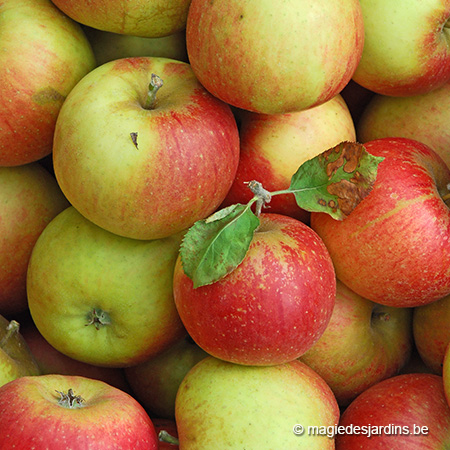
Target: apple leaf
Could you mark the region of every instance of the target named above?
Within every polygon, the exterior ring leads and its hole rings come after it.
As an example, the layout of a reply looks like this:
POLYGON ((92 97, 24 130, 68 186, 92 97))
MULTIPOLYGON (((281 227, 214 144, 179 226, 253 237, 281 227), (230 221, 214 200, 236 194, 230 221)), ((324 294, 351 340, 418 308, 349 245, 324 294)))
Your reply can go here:
POLYGON ((361 201, 371 191, 376 179, 378 165, 384 158, 374 156, 367 152, 362 144, 351 142, 342 142, 336 146, 309 160, 302 164, 292 178, 290 186, 288 190, 294 194, 299 207, 311 212, 324 212, 330 214, 334 219, 341 220, 345 219, 361 201))
POLYGON ((188 230, 181 244, 180 253, 184 271, 188 277, 192 279, 194 288, 205 285, 214 283, 235 269, 243 260, 247 252, 254 233, 260 222, 258 217, 252 212, 250 205, 235 204, 219 210, 208 218, 198 221, 188 230))

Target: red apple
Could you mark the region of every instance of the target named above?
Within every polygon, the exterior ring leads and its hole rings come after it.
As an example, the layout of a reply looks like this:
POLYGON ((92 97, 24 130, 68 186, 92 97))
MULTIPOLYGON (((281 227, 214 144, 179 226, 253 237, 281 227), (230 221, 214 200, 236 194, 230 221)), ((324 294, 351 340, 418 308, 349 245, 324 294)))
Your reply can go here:
POLYGON ((319 339, 330 319, 335 300, 336 284, 333 266, 326 248, 314 231, 302 222, 290 217, 276 214, 262 213, 260 217, 261 224, 255 233, 245 258, 237 268, 215 283, 194 288, 192 280, 184 273, 180 257, 175 265, 174 278, 174 296, 176 307, 188 333, 198 345, 211 355, 231 362, 248 365, 273 365, 293 360, 305 352, 319 339))
POLYGON ((200 84, 187 63, 164 58, 138 57, 121 59, 106 63, 90 72, 71 92, 60 112, 56 126, 53 153, 55 175, 63 192, 74 207, 89 220, 112 233, 131 238, 148 240, 166 237, 181 231, 214 212, 223 200, 235 177, 239 158, 239 137, 236 122, 229 106, 209 94, 200 84), (155 87, 149 88, 149 84, 154 82, 154 73, 164 81, 159 90, 155 87))
POLYGON ((126 393, 103 382, 83 377, 58 375, 42 375, 31 377, 22 377, 0 387, 0 448, 8 448, 46 450, 57 450, 74 448, 105 449, 119 448, 123 450, 156 450, 158 446, 157 436, 151 420, 141 405, 132 397, 126 393))
MULTIPOLYGON (((353 120, 342 96, 338 95, 322 105, 300 112, 272 115, 259 114, 244 111, 240 111, 240 158, 236 177, 226 197, 222 206, 238 203, 247 203, 254 195, 245 183, 254 180, 261 182, 266 190, 272 191, 288 189, 292 177, 301 164, 343 141, 355 141, 356 137, 353 120)), ((305 222, 309 222, 309 213, 299 208, 293 195, 281 195, 272 197, 267 212, 284 214, 296 218, 305 222)))
POLYGON ((40 234, 51 220, 59 213, 69 205, 58 186, 56 181, 39 163, 31 163, 26 165, 14 167, 0 167, 0 268, 0 314, 13 318, 16 314, 27 310, 26 279, 27 268, 32 250, 40 234))
POLYGON ((414 308, 413 323, 414 340, 418 352, 425 364, 436 374, 441 375, 444 356, 447 347, 450 342, 450 295, 429 304, 420 307, 414 308))
POLYGON ((450 446, 450 409, 445 397, 442 377, 437 375, 420 373, 399 375, 380 382, 366 390, 353 401, 342 414, 336 436, 336 450, 377 449, 402 450, 444 449, 450 446))
POLYGON ((415 140, 400 138, 388 138, 371 141, 365 144, 366 150, 373 155, 386 158, 379 164, 377 178, 372 191, 353 211, 348 218, 340 222, 323 213, 311 213, 311 227, 321 236, 331 255, 338 278, 356 293, 376 303, 398 307, 412 307, 427 304, 450 294, 450 227, 450 211, 445 201, 449 196, 450 170, 439 156, 428 146, 415 140))
POLYGON ((320 338, 300 359, 312 368, 326 381, 333 391, 340 406, 346 406, 358 395, 372 385, 382 380, 397 374, 408 360, 411 354, 413 344, 412 333, 412 311, 407 308, 396 308, 376 304, 356 294, 338 280, 335 305, 329 324, 320 338))
POLYGON ((16 166, 36 161, 51 153, 54 129, 58 113, 67 95, 78 81, 96 66, 92 50, 79 25, 64 14, 49 0, 2 0, 0 11, 1 46, 0 57, 0 166, 16 166))

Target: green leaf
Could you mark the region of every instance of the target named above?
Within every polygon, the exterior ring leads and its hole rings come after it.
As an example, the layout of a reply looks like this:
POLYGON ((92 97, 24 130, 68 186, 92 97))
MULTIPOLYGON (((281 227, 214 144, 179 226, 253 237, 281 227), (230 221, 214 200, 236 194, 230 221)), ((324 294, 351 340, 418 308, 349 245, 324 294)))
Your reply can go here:
POLYGON ((361 201, 365 197, 369 194, 372 189, 376 179, 378 165, 384 158, 374 156, 367 152, 362 144, 351 142, 342 142, 336 146, 309 160, 302 164, 292 178, 289 191, 294 193, 298 206, 311 212, 324 212, 330 214, 334 219, 341 220, 345 219, 361 201))
POLYGON ((250 205, 235 204, 218 211, 208 218, 196 222, 187 232, 181 245, 180 252, 184 272, 193 282, 194 288, 216 282, 232 271, 242 262, 249 248, 254 232, 259 225, 260 221, 251 210, 250 205))

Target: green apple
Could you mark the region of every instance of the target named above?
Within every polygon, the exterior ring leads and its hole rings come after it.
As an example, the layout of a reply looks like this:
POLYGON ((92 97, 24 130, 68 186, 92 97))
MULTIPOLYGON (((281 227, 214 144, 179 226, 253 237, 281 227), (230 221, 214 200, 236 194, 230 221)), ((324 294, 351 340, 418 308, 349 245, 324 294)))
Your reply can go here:
POLYGON ((375 95, 365 107, 357 125, 357 137, 360 142, 366 142, 376 139, 392 136, 411 138, 424 143, 431 147, 443 160, 450 167, 450 109, 448 105, 450 101, 450 82, 440 87, 424 94, 404 97, 399 97, 375 95))
POLYGON ((91 223, 73 208, 69 207, 50 222, 39 238, 33 250, 28 269, 27 286, 30 313, 40 333, 55 349, 72 358, 95 365, 111 367, 122 367, 139 363, 165 350, 186 334, 174 305, 172 287, 173 271, 183 233, 159 240, 145 241, 124 238, 110 233, 91 223))
POLYGON ((189 60, 198 79, 213 95, 236 107, 265 114, 283 113, 297 111, 321 104, 337 95, 350 80, 361 56, 364 42, 364 29, 360 3, 356 0, 323 0, 319 2, 306 0, 275 2, 271 0, 216 0, 212 1, 192 0, 187 20, 186 37, 189 60))
POLYGON ((55 4, 59 8, 71 18, 80 23, 98 29, 116 33, 146 37, 158 37, 168 35, 185 28, 190 0, 63 0, 52 0, 55 4))
POLYGON ((411 354, 413 345, 412 330, 412 310, 407 308, 397 308, 379 305, 359 296, 338 280, 337 285, 335 306, 329 324, 322 335, 313 347, 300 357, 301 360, 315 370, 326 381, 333 391, 341 407, 347 405, 358 395, 370 386, 386 378, 396 375, 408 360, 411 354))
POLYGON ((0 386, 1 386, 15 379, 23 376, 40 375, 40 370, 29 347, 20 332, 20 326, 18 322, 14 320, 9 321, 0 315, 0 386))
POLYGON ((450 38, 449 31, 450 6, 448 0, 432 0, 428 1, 416 0, 360 0, 364 21, 364 48, 361 59, 353 77, 355 81, 370 90, 380 94, 394 96, 410 96, 428 92, 441 86, 450 79, 450 38))
POLYGON ((108 62, 120 58, 142 56, 151 56, 164 57, 182 61, 188 62, 185 35, 185 30, 179 31, 170 35, 156 38, 148 38, 130 35, 119 34, 100 30, 90 27, 85 26, 83 29, 90 43, 98 66, 108 62))
POLYGON ((149 411, 151 416, 162 418, 173 419, 175 414, 175 398, 180 384, 187 372, 198 362, 209 355, 204 351, 188 336, 184 338, 176 343, 164 352, 140 364, 129 367, 124 369, 126 377, 131 387, 133 394, 142 405, 149 411))
POLYGON ((320 376, 305 364, 297 360, 273 366, 257 367, 245 366, 227 362, 209 356, 198 363, 190 370, 181 383, 176 399, 176 420, 181 450, 202 450, 206 449, 225 450, 262 450, 297 449, 320 450, 334 449, 334 440, 326 436, 309 435, 307 431, 310 426, 325 427, 337 425, 339 418, 339 409, 335 398, 330 388, 320 376), (303 426, 304 434, 299 426, 303 426))
POLYGON ((17 166, 36 161, 51 153, 54 129, 58 113, 67 95, 79 80, 96 66, 92 50, 79 25, 64 14, 49 0, 2 0, 0 7, 0 31, 1 35, 0 58, 0 153, 0 166, 17 166))

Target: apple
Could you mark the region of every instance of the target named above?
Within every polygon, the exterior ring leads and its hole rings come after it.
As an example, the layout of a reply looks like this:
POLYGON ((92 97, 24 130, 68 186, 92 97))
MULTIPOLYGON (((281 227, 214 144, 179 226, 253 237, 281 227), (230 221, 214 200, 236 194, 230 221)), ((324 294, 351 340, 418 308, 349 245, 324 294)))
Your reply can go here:
POLYGON ((103 367, 96 366, 78 361, 67 356, 57 350, 48 343, 38 330, 33 321, 30 319, 21 323, 21 334, 32 354, 39 368, 41 374, 77 375, 100 380, 129 393, 131 392, 123 369, 103 367))
POLYGON ((326 102, 339 93, 350 80, 361 56, 364 42, 364 31, 360 2, 356 0, 330 0, 320 3, 303 0, 292 2, 274 2, 270 0, 249 0, 244 3, 238 0, 216 0, 212 2, 201 0, 192 0, 187 18, 186 39, 189 60, 196 75, 208 91, 229 104, 242 109, 265 114, 287 113, 306 109, 326 102))
MULTIPOLYGON (((321 105, 304 111, 273 115, 259 114, 242 110, 240 114, 240 158, 236 177, 222 205, 226 206, 236 203, 247 203, 254 195, 245 183, 255 179, 263 184, 264 188, 270 191, 288 189, 292 177, 301 164, 343 141, 356 141, 355 129, 351 115, 342 97, 338 95, 321 105)), ((269 205, 268 212, 287 215, 305 222, 309 222, 309 213, 299 208, 293 195, 281 195, 273 197, 269 205)))
POLYGON ((364 391, 350 404, 342 414, 336 436, 336 450, 353 450, 362 448, 366 450, 379 449, 401 450, 444 449, 450 445, 450 409, 445 398, 442 377, 432 374, 419 373, 398 375, 382 381, 364 391))
POLYGON ((156 450, 158 446, 157 435, 151 420, 141 405, 130 395, 103 382, 83 377, 52 374, 30 377, 22 377, 0 387, 0 448, 17 448, 41 450, 56 450, 74 448, 106 449, 119 448, 125 450, 156 450))
POLYGON ((37 239, 46 226, 56 215, 69 206, 56 181, 38 162, 15 167, 0 167, 0 268, 0 314, 12 319, 19 313, 27 310, 26 279, 27 267, 32 250, 37 239))
POLYGON ((104 230, 88 221, 74 207, 69 207, 49 223, 34 246, 28 269, 27 284, 29 309, 32 318, 42 336, 56 349, 67 356, 86 363, 106 367, 122 367, 137 364, 165 350, 186 334, 175 307, 172 289, 173 271, 183 233, 159 240, 143 241, 120 237, 104 230))
POLYGON ((450 407, 450 345, 447 345, 446 350, 444 356, 443 365, 442 376, 443 378, 444 392, 447 402, 450 407))
POLYGON ((337 277, 354 292, 376 303, 397 307, 413 307, 425 305, 450 294, 450 272, 448 268, 450 261, 450 210, 444 200, 449 195, 450 170, 439 156, 427 145, 407 138, 385 138, 364 143, 366 150, 373 155, 386 158, 379 164, 377 178, 371 193, 359 203, 346 220, 338 222, 324 213, 311 213, 311 226, 323 240, 332 258, 337 277))
POLYGON ((389 0, 360 0, 364 22, 364 51, 352 79, 367 89, 380 94, 394 96, 408 96, 422 94, 437 88, 450 80, 450 38, 448 34, 448 21, 450 17, 450 0, 441 0, 430 2, 424 2, 420 0, 400 0, 393 2, 389 0))
POLYGON ((64 100, 76 83, 86 74, 96 66, 92 50, 80 26, 57 9, 50 0, 3 0, 0 12, 1 45, 0 56, 0 103, 2 107, 0 113, 0 166, 18 166, 36 161, 51 153, 53 136, 57 116, 64 100))
POLYGON ((56 124, 53 152, 54 171, 60 187, 73 206, 90 221, 113 233, 130 238, 146 240, 163 238, 177 233, 214 212, 223 200, 234 179, 239 161, 239 135, 236 122, 230 107, 212 96, 201 86, 187 63, 159 57, 136 57, 116 60, 96 68, 83 78, 71 92, 63 105, 56 124), (164 84, 158 90, 161 78, 164 84))
POLYGON ((179 31, 167 36, 152 38, 148 38, 130 35, 119 34, 100 30, 85 26, 83 29, 90 43, 94 53, 97 65, 101 65, 107 62, 126 57, 151 56, 156 56, 169 58, 178 60, 188 62, 186 46, 185 30, 179 31))
POLYGON ((230 362, 248 365, 268 365, 279 364, 296 359, 309 349, 319 338, 324 331, 330 319, 335 301, 336 285, 335 275, 331 259, 322 241, 312 229, 299 220, 278 214, 261 213, 260 224, 254 235, 244 260, 230 273, 214 283, 194 288, 192 280, 184 273, 181 258, 177 259, 174 271, 173 287, 174 299, 180 317, 189 335, 207 353, 230 362))
POLYGON ((41 373, 32 353, 20 331, 20 324, 14 320, 9 321, 0 315, 0 386, 1 386, 17 378, 24 376, 40 375, 41 373))
POLYGON ((407 308, 395 308, 376 304, 356 294, 338 280, 335 305, 329 324, 320 338, 300 359, 318 373, 332 389, 340 406, 346 406, 358 395, 372 385, 384 379, 396 375, 407 362, 411 354, 413 345, 412 332, 412 311, 407 308))
POLYGON ((180 449, 187 450, 220 449, 232 450, 291 449, 325 450, 334 448, 334 440, 324 436, 310 436, 306 431, 302 434, 300 425, 306 430, 311 426, 326 427, 335 425, 339 419, 339 409, 332 391, 319 375, 306 365, 298 360, 267 367, 251 367, 226 362, 210 356, 201 361, 190 370, 181 384, 176 399, 176 419, 180 449))
POLYGON ((174 344, 164 352, 141 363, 124 369, 126 377, 131 388, 134 396, 145 408, 152 416, 169 419, 173 419, 175 414, 175 400, 177 391, 182 380, 188 371, 198 362, 208 356, 188 335, 174 344))
POLYGON ((52 0, 55 5, 71 18, 80 23, 91 27, 110 32, 145 37, 159 37, 169 35, 185 28, 190 0, 98 0, 94 2, 90 0, 52 0))
POLYGON ((450 294, 448 296, 426 305, 420 307, 414 308, 413 323, 413 329, 415 345, 419 354, 426 365, 430 368, 432 372, 441 375, 444 356, 447 347, 450 342, 450 330, 448 325, 450 322, 450 294))
POLYGON ((379 95, 374 96, 364 109, 357 127, 358 139, 362 142, 387 137, 404 137, 414 139, 427 144, 437 152, 450 168, 450 131, 448 125, 450 118, 450 111, 447 106, 450 100, 450 82, 440 87, 424 94, 402 97, 395 97, 379 95))

